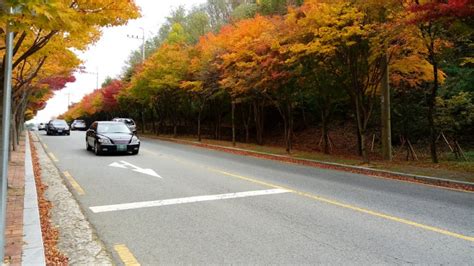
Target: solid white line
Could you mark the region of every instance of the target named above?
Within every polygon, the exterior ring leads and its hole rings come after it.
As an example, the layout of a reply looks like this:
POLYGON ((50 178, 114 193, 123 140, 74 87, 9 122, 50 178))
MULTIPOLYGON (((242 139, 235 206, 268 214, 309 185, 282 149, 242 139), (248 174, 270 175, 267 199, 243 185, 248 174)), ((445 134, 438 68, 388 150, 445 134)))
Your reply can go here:
POLYGON ((266 195, 286 193, 291 192, 284 189, 271 189, 269 190, 264 190, 252 191, 233 193, 214 195, 210 195, 189 197, 172 199, 161 200, 140 202, 129 203, 110 205, 98 206, 90 207, 90 210, 95 213, 107 212, 133 209, 162 206, 180 204, 199 202, 217 200, 248 197, 266 195))

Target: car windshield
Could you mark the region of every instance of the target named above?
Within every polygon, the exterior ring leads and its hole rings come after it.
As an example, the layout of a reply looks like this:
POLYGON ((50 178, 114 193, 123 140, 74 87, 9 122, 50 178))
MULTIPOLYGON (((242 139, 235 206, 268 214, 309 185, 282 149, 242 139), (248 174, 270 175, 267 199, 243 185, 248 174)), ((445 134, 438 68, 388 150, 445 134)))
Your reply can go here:
POLYGON ((119 123, 113 123, 108 124, 99 124, 97 130, 98 133, 131 133, 129 129, 125 124, 119 123))
POLYGON ((53 126, 67 126, 67 123, 64 121, 54 121, 52 122, 53 126))

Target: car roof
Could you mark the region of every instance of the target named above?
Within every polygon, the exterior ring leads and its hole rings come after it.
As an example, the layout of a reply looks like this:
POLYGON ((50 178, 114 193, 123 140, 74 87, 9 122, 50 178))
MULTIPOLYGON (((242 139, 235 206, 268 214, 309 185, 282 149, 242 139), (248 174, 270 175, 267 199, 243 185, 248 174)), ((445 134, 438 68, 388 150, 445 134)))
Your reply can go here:
POLYGON ((122 124, 122 122, 114 121, 95 121, 95 123, 102 124, 122 124))

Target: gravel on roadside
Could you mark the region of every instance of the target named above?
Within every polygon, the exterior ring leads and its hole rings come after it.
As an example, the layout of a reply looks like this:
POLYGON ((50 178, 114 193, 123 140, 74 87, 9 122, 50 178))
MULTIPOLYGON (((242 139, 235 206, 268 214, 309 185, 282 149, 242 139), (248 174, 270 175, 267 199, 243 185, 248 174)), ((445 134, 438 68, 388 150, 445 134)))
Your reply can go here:
POLYGON ((37 151, 38 158, 41 169, 42 177, 41 175, 42 182, 47 188, 44 194, 46 199, 52 203, 51 214, 51 223, 59 229, 59 237, 57 245, 58 249, 68 257, 70 265, 113 265, 110 255, 104 245, 96 235, 93 228, 84 215, 80 206, 66 185, 64 180, 56 167, 46 153, 37 136, 33 134, 32 141, 37 151))

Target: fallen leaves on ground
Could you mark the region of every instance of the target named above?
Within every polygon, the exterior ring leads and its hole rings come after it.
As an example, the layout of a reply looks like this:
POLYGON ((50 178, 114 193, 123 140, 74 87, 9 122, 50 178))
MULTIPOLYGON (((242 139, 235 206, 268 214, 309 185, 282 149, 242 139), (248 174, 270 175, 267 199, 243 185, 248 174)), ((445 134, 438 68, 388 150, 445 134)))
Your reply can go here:
POLYGON ((59 233, 58 229, 51 224, 51 210, 52 206, 51 202, 46 199, 44 195, 47 188, 47 186, 42 183, 41 178, 41 169, 36 149, 34 147, 32 138, 30 137, 31 149, 32 155, 34 172, 36 185, 37 189, 37 193, 42 234, 45 253, 46 265, 68 265, 68 259, 65 255, 61 253, 57 247, 59 237, 59 233))
MULTIPOLYGON (((288 157, 277 156, 257 153, 257 152, 236 150, 231 148, 219 147, 202 143, 194 143, 190 145, 226 152, 234 154, 249 156, 279 161, 303 165, 321 168, 324 169, 330 169, 344 171, 359 174, 368 175, 370 176, 387 178, 405 181, 445 187, 455 189, 470 191, 474 191, 474 187, 472 186, 459 184, 441 180, 435 180, 429 181, 424 179, 420 179, 415 177, 405 176, 390 173, 386 173, 374 170, 366 169, 360 169, 349 167, 334 165, 332 165, 304 160, 288 157)), ((169 141, 188 144, 190 142, 183 142, 177 139, 169 141)))

